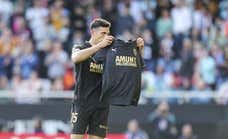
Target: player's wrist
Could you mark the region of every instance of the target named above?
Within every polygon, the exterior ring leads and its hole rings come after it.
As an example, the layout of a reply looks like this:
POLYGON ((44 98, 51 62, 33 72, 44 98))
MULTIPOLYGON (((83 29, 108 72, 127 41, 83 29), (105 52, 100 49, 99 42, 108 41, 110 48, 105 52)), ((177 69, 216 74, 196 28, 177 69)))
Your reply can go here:
POLYGON ((98 49, 101 49, 105 47, 106 46, 102 43, 98 43, 97 45, 98 49))
POLYGON ((102 45, 100 44, 96 44, 94 47, 96 51, 100 50, 102 47, 102 45))

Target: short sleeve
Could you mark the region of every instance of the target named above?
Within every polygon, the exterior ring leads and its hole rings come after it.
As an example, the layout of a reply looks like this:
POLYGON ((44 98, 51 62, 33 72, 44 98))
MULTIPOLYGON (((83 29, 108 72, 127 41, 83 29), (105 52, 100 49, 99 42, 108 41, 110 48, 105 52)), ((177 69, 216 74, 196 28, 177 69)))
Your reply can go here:
POLYGON ((74 44, 72 48, 72 50, 79 49, 80 50, 84 48, 84 45, 82 44, 74 44))
POLYGON ((80 50, 84 49, 86 47, 82 44, 75 44, 74 46, 73 44, 72 50, 72 54, 77 51, 80 50))

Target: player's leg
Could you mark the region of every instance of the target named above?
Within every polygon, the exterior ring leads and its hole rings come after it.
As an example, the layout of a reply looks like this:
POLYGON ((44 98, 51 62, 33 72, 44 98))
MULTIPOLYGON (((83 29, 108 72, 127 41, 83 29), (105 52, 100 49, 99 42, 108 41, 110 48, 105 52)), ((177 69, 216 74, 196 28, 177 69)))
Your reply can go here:
POLYGON ((96 109, 91 116, 89 120, 89 130, 88 128, 89 139, 103 139, 107 136, 106 135, 108 129, 108 125, 107 127, 108 121, 109 107, 104 107, 106 108, 96 108, 96 109))
POLYGON ((84 139, 84 136, 86 132, 87 127, 89 123, 89 114, 84 107, 78 105, 73 103, 72 105, 71 112, 71 122, 72 128, 71 137, 69 138, 74 139, 84 139))
POLYGON ((84 135, 78 134, 71 134, 70 139, 84 139, 84 135))
POLYGON ((104 139, 104 137, 101 137, 93 135, 89 135, 89 139, 104 139))

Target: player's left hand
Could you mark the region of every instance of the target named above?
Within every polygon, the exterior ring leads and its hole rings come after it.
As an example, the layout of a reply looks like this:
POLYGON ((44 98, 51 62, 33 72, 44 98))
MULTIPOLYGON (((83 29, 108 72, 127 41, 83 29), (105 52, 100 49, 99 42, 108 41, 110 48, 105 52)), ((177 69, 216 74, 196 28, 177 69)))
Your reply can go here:
POLYGON ((138 46, 141 50, 144 46, 144 42, 143 38, 139 37, 140 38, 137 38, 136 42, 137 44, 137 48, 138 46))

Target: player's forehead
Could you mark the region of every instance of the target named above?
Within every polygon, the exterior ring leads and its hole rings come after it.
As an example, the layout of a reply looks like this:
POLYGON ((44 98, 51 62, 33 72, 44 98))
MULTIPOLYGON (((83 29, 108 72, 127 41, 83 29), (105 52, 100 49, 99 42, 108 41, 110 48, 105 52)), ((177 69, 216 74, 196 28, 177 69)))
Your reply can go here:
POLYGON ((95 29, 99 32, 102 32, 109 33, 110 31, 109 27, 99 27, 95 29))

